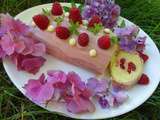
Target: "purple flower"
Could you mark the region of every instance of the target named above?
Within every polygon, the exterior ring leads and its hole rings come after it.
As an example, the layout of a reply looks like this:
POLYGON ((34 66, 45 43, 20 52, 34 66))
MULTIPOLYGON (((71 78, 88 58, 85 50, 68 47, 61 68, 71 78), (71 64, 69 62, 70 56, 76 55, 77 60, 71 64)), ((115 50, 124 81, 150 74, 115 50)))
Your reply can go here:
POLYGON ((137 35, 139 31, 138 27, 136 26, 128 26, 124 28, 115 28, 114 32, 118 37, 120 39, 119 44, 121 49, 127 51, 127 52, 136 51, 143 51, 143 50, 145 47, 145 41, 146 37, 137 37, 137 35))
POLYGON ((94 15, 98 15, 101 19, 102 22, 104 26, 108 28, 112 28, 116 25, 118 18, 120 14, 120 7, 113 2, 114 1, 108 0, 86 0, 85 2, 85 6, 83 11, 82 13, 82 17, 87 20, 88 20, 94 15))
POLYGON ((87 88, 91 90, 93 95, 93 96, 101 94, 106 93, 107 89, 109 88, 109 84, 107 80, 98 80, 95 78, 91 78, 89 79, 88 80, 88 81, 86 85, 87 85, 87 88))
POLYGON ((110 106, 109 105, 108 101, 105 97, 105 96, 101 97, 99 99, 99 101, 98 101, 102 108, 106 108, 110 106))

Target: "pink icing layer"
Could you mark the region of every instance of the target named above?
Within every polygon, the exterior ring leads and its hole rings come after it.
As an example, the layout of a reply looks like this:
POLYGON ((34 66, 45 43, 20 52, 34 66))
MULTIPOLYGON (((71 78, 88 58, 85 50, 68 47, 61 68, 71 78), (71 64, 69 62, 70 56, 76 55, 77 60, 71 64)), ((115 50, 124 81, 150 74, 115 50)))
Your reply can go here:
MULTIPOLYGON (((104 73, 110 61, 112 56, 115 52, 117 49, 116 45, 112 45, 109 49, 105 50, 102 49, 98 47, 97 43, 97 39, 101 36, 103 35, 101 31, 98 35, 95 35, 87 30, 81 27, 79 29, 80 34, 81 32, 85 32, 89 35, 90 39, 89 44, 87 47, 80 47, 77 42, 76 46, 71 46, 69 45, 67 40, 62 40, 57 37, 53 31, 53 33, 42 31, 36 28, 34 30, 34 35, 40 39, 40 40, 46 44, 47 48, 47 52, 52 55, 62 60, 80 67, 85 68, 94 72, 100 74, 104 73), (98 56, 94 57, 89 56, 89 50, 91 49, 96 49, 97 53, 97 55, 98 56)), ((70 37, 77 39, 77 37, 79 36, 73 35, 70 37)), ((64 23, 62 25, 64 24, 64 26, 68 26, 68 25, 64 23)))

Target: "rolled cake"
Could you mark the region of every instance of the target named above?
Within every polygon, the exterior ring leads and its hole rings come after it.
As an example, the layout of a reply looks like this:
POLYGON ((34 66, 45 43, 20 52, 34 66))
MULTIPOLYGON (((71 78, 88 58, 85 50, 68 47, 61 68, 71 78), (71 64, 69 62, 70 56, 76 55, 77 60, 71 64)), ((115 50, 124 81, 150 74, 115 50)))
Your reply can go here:
MULTIPOLYGON (((101 32, 97 35, 95 35, 84 28, 80 26, 79 31, 88 33, 90 40, 89 45, 86 47, 82 47, 77 44, 75 46, 71 46, 69 45, 67 40, 61 40, 61 39, 57 37, 55 32, 51 33, 46 31, 38 30, 40 29, 35 28, 34 33, 34 35, 40 39, 41 41, 45 43, 47 47, 47 51, 49 54, 54 56, 64 61, 75 65, 80 67, 85 68, 94 72, 100 74, 104 73, 111 59, 112 55, 116 52, 117 48, 117 46, 115 45, 110 45, 112 46, 108 49, 105 49, 105 50, 98 47, 97 43, 97 39, 105 33, 101 32), (97 53, 98 54, 94 57, 89 56, 89 52, 91 49, 95 49, 97 53)), ((74 35, 73 35, 69 37, 71 38, 75 38, 76 41, 78 36, 74 35)))

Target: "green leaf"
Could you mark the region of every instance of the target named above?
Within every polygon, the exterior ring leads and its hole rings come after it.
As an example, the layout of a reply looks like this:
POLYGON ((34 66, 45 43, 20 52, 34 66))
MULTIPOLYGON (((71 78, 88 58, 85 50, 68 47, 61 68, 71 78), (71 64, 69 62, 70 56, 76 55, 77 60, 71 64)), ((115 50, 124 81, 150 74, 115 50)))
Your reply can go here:
POLYGON ((50 14, 50 10, 49 10, 46 8, 42 8, 42 11, 44 15, 49 16, 50 14))
POLYGON ((70 8, 71 7, 63 6, 63 8, 65 12, 69 12, 70 8))
POLYGON ((79 22, 73 23, 75 22, 70 22, 70 24, 69 29, 72 34, 80 35, 79 34, 79 33, 77 29, 78 27, 79 29, 80 24, 79 26, 79 22))
POLYGON ((55 21, 57 24, 58 25, 62 24, 60 23, 63 22, 64 18, 65 17, 57 17, 55 20, 55 21))
POLYGON ((97 34, 103 29, 103 25, 101 24, 94 24, 94 27, 89 28, 88 30, 93 33, 96 34, 97 34))
POLYGON ((110 38, 113 44, 119 43, 118 42, 118 37, 116 36, 117 35, 112 32, 110 32, 110 38))
POLYGON ((81 12, 82 12, 84 5, 82 4, 81 3, 78 7, 81 12))
POLYGON ((123 20, 122 20, 119 26, 121 28, 127 27, 126 26, 125 21, 123 20))
POLYGON ((76 7, 75 1, 73 0, 71 0, 71 7, 76 7))

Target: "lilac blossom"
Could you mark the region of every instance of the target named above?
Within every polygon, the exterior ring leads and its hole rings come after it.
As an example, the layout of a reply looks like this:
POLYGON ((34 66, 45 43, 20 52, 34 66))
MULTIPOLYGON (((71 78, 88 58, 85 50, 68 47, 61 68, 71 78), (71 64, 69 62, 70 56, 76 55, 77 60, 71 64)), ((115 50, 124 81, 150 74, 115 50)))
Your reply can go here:
POLYGON ((116 26, 118 18, 120 14, 120 7, 117 5, 111 0, 86 0, 85 2, 85 6, 83 11, 82 14, 83 19, 89 20, 92 16, 97 15, 100 17, 102 22, 105 27, 110 28, 114 28, 112 27, 116 26))

